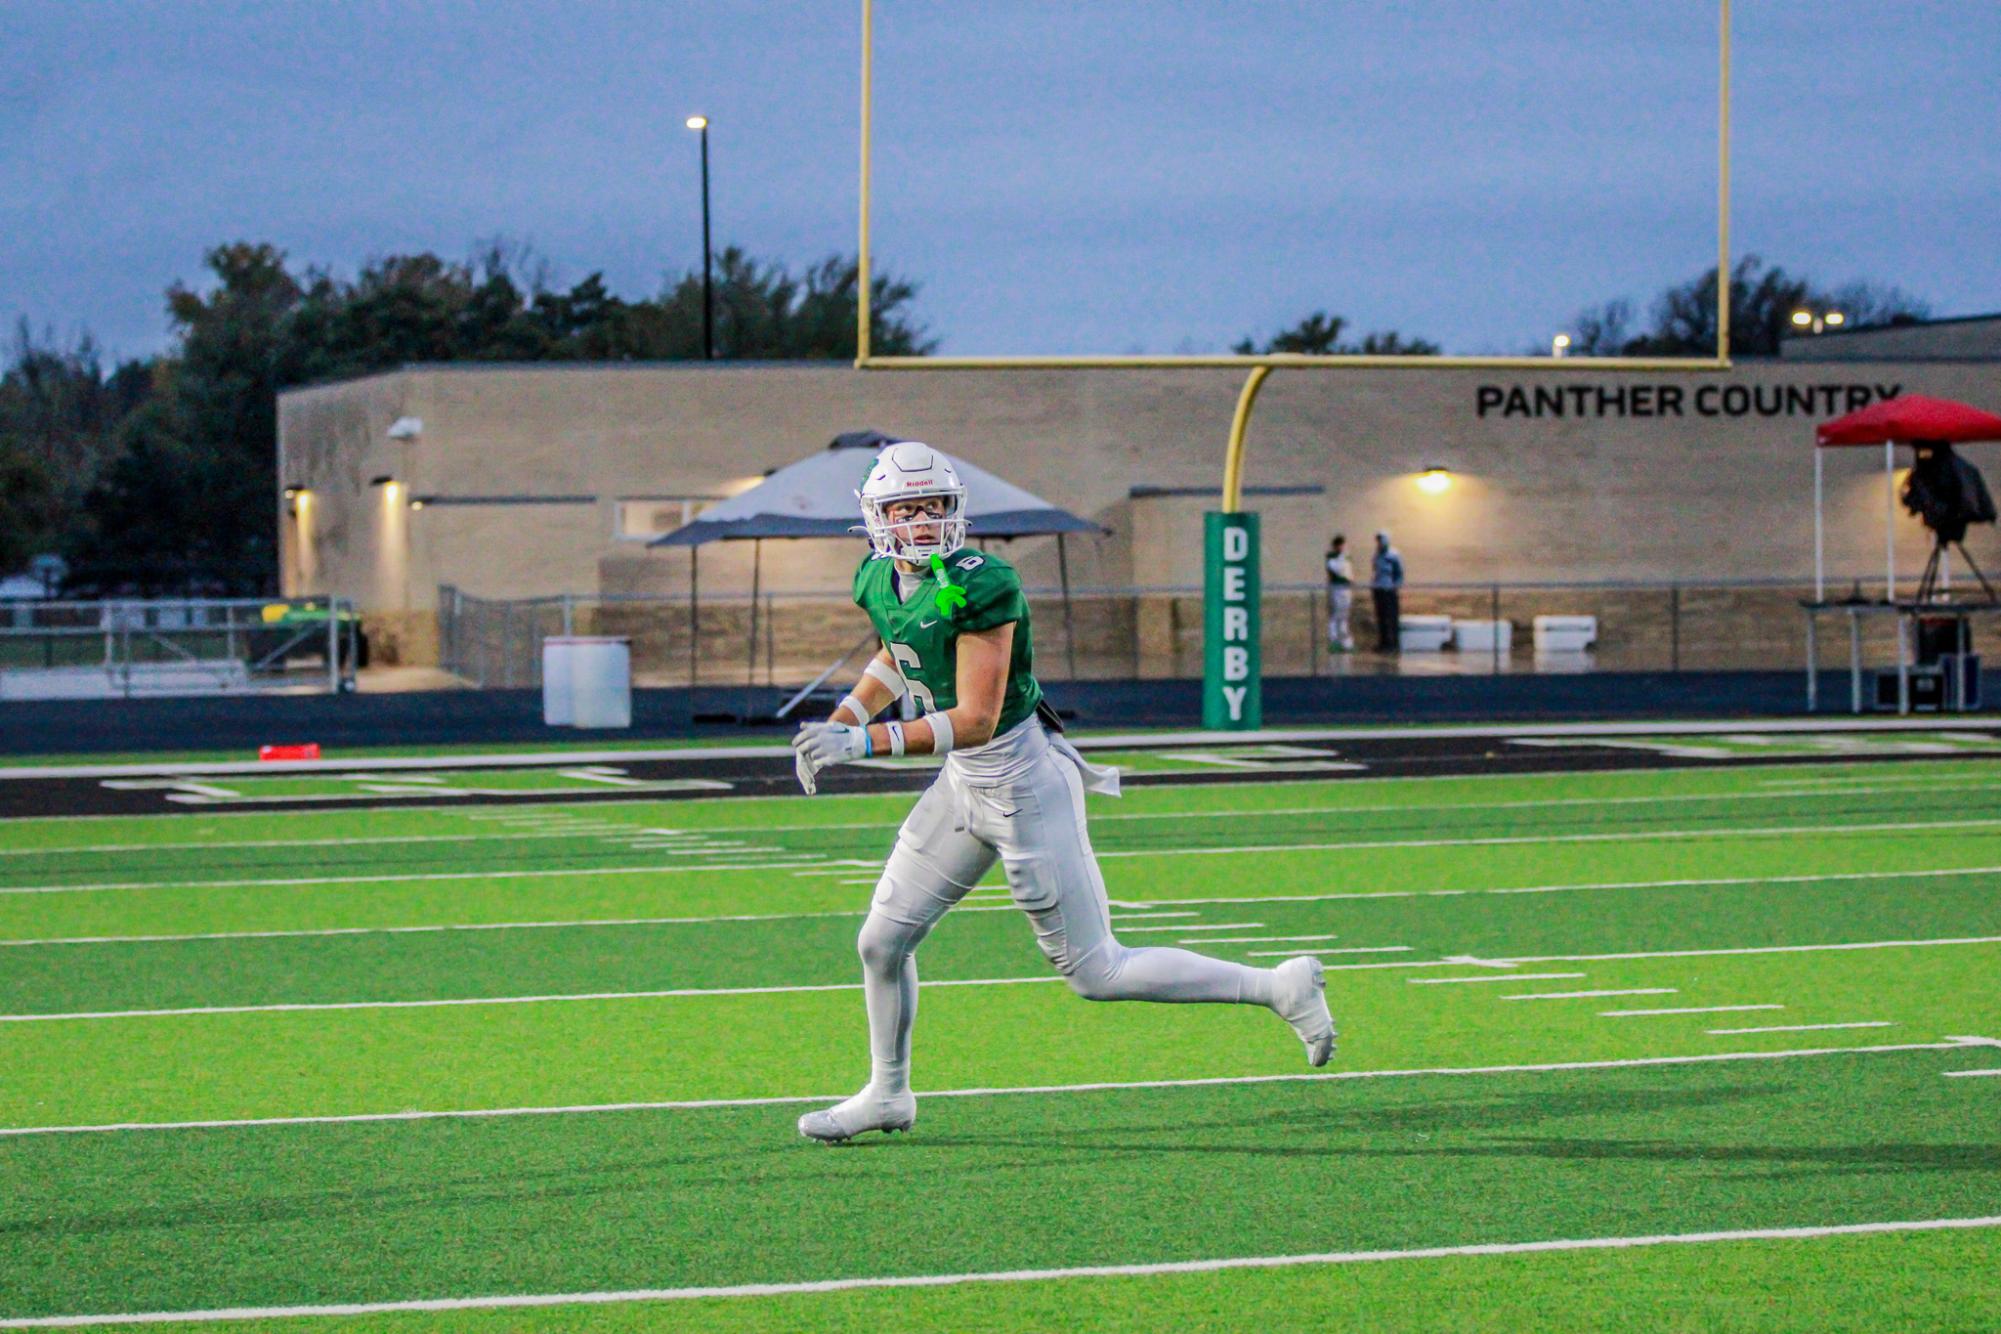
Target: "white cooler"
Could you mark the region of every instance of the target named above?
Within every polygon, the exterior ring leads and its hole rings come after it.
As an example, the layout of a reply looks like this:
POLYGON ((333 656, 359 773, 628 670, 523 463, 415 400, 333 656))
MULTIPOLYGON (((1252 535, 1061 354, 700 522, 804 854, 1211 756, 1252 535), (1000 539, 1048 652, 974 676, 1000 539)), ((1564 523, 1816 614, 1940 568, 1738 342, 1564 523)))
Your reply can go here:
POLYGON ((1505 620, 1455 619, 1452 623, 1453 645, 1459 652, 1496 653, 1507 654, 1512 648, 1512 622, 1505 620))
POLYGON ((1444 648, 1452 633, 1452 620, 1448 615, 1404 615, 1399 618, 1399 645, 1402 652, 1437 652, 1444 648))
POLYGON ((585 728, 625 728, 631 725, 631 680, 629 639, 618 637, 554 636, 543 640, 543 700, 545 725, 585 728))
POLYGON ((1597 637, 1597 621, 1595 616, 1579 615, 1539 615, 1534 618, 1533 627, 1534 648, 1537 653, 1581 652, 1593 645, 1597 637))

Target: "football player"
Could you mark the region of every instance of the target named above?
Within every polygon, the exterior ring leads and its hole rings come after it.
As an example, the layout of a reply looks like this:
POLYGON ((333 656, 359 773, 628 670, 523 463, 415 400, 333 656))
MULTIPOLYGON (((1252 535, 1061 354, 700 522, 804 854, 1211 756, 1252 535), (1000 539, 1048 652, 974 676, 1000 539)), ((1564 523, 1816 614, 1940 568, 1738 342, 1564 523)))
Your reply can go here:
POLYGON ((832 1143, 866 1132, 908 1130, 917 1110, 909 1082, 911 1031, 919 997, 914 952, 928 932, 1000 860, 1015 903, 1029 915, 1042 951, 1075 992, 1088 999, 1235 1003, 1267 1006, 1294 1028, 1313 1067, 1327 1063, 1336 1041, 1319 960, 1298 956, 1270 969, 1248 967, 1177 948, 1128 948, 1112 932, 1104 884, 1086 830, 1085 789, 1117 794, 1117 772, 1089 764, 1066 739, 1034 676, 1031 616, 1017 572, 997 555, 967 547, 966 491, 949 459, 921 442, 898 442, 881 451, 858 495, 872 551, 853 577, 853 600, 868 615, 884 646, 826 722, 805 724, 793 741, 799 781, 810 795, 823 768, 872 756, 943 754, 945 764, 901 827, 859 936, 871 1054, 871 1079, 856 1096, 799 1120, 802 1135, 832 1143), (921 713, 910 722, 871 720, 907 692, 921 713))

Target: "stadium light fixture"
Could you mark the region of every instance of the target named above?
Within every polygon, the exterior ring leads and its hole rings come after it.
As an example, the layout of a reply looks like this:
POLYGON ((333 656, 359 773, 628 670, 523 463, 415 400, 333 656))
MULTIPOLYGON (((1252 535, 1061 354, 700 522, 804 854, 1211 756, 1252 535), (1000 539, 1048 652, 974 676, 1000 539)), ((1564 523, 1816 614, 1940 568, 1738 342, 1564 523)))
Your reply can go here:
POLYGON ((1795 329, 1820 334, 1828 327, 1838 327, 1844 324, 1846 319, 1845 313, 1838 310, 1817 311, 1807 308, 1798 308, 1791 313, 1790 320, 1795 329))
POLYGON ((1572 345, 1572 340, 1570 334, 1559 332, 1552 338, 1552 357, 1564 357, 1572 345))
POLYGON ((702 116, 692 116, 687 118, 685 124, 688 129, 697 131, 707 128, 708 120, 702 116))
POLYGON ((1453 478, 1450 470, 1443 465, 1433 464, 1425 467, 1420 473, 1417 479, 1418 488, 1429 495, 1441 495, 1451 487, 1453 478))

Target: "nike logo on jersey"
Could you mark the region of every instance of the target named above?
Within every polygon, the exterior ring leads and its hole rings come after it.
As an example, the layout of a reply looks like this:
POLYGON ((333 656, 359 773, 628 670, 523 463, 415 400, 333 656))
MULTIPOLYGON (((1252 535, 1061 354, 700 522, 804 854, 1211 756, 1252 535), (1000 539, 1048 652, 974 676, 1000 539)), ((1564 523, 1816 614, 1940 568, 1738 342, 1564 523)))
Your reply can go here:
POLYGON ((918 628, 928 628, 937 624, 938 620, 934 619, 929 621, 921 621, 918 628))

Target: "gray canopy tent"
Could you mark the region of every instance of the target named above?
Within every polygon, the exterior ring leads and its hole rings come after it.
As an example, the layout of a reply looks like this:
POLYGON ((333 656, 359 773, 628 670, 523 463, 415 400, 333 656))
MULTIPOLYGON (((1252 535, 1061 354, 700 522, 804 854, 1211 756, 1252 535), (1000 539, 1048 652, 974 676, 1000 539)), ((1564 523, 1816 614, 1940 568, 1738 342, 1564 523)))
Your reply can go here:
MULTIPOLYGON (((707 508, 698 519, 651 541, 650 547, 690 547, 690 681, 694 682, 699 626, 699 548, 711 541, 753 541, 749 669, 754 673, 763 540, 844 537, 860 525, 856 493, 876 452, 902 439, 871 429, 840 434, 825 449, 770 473, 757 486, 707 508)), ((1069 533, 1104 531, 1099 526, 965 461, 953 460, 968 493, 968 513, 972 540, 1052 535, 1057 538, 1069 669, 1075 675, 1074 629, 1065 539, 1069 533)), ((778 713, 783 716, 854 654, 852 649, 785 705, 778 713)))

